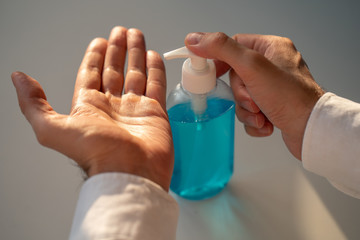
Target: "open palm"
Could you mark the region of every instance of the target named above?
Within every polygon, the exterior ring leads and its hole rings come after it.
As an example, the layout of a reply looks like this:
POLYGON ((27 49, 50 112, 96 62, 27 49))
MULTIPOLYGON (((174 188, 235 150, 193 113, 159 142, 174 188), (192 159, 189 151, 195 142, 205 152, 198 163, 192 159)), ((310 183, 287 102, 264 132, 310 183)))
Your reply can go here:
POLYGON ((166 89, 165 68, 159 55, 153 51, 146 52, 143 34, 139 30, 117 27, 112 30, 108 41, 100 38, 94 39, 89 46, 79 69, 75 87, 71 113, 67 115, 62 115, 55 112, 46 100, 45 94, 39 83, 30 77, 20 72, 13 73, 12 78, 17 91, 20 105, 22 111, 32 126, 40 143, 45 146, 52 148, 75 160, 85 171, 90 176, 104 172, 123 172, 138 175, 154 181, 168 191, 170 183, 173 164, 173 149, 171 131, 165 108, 166 89), (124 77, 124 65, 127 51, 128 53, 128 66, 126 77, 124 77))

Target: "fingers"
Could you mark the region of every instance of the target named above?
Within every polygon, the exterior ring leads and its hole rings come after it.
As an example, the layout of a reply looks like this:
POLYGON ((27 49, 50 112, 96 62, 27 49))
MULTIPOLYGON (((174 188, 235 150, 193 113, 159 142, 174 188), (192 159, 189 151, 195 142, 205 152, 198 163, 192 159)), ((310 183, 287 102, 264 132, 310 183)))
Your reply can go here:
POLYGON ((265 137, 271 135, 273 131, 273 124, 267 119, 265 115, 261 112, 254 113, 242 107, 237 104, 236 107, 236 115, 239 121, 243 123, 246 131, 250 136, 257 137, 265 137))
POLYGON ((269 121, 262 112, 254 113, 251 112, 245 109, 238 105, 236 105, 236 115, 239 121, 243 123, 246 131, 250 136, 259 137, 263 137, 271 135, 273 131, 273 124, 269 122, 269 121))
POLYGON ((236 104, 236 115, 239 121, 243 123, 246 131, 250 135, 256 137, 263 137, 271 135, 273 131, 273 126, 268 120, 264 114, 260 110, 260 109, 252 99, 249 94, 243 82, 239 76, 232 70, 229 72, 230 78, 230 82, 236 104))
POLYGON ((136 94, 141 95, 145 93, 146 83, 146 60, 145 41, 144 37, 141 31, 134 29, 129 29, 127 33, 128 60, 128 67, 126 76, 125 87, 125 93, 131 92, 136 94))
POLYGON ((166 84, 164 65, 157 53, 150 51, 148 55, 146 54, 145 41, 143 34, 139 29, 127 29, 123 27, 114 27, 110 35, 108 43, 105 39, 97 38, 91 42, 86 52, 83 60, 81 64, 75 86, 73 105, 74 106, 77 100, 80 90, 85 89, 94 89, 101 90, 105 93, 109 93, 116 96, 120 96, 124 88, 125 93, 132 93, 140 95, 145 94, 159 101, 164 107, 165 103, 165 95, 164 91, 166 84), (124 77, 124 67, 126 56, 126 52, 128 52, 128 67, 125 81, 124 77), (149 80, 147 80, 147 67, 149 71, 149 80), (151 88, 146 92, 147 86, 151 88))
POLYGON ((233 71, 235 70, 231 70, 229 73, 230 79, 230 84, 233 91, 234 98, 237 104, 249 111, 255 113, 259 113, 260 109, 253 100, 250 95, 246 88, 245 84, 244 84, 242 79, 233 71))
POLYGON ((19 104, 22 112, 31 124, 37 119, 36 117, 38 113, 42 114, 53 110, 47 102, 45 94, 40 84, 36 80, 25 74, 20 72, 15 72, 11 75, 15 88, 16 88, 19 104))
POLYGON ((166 109, 166 82, 165 69, 164 64, 159 54, 153 51, 148 51, 147 54, 147 60, 146 60, 148 72, 148 77, 146 89, 146 96, 154 99, 158 101, 161 105, 164 110, 166 109))
POLYGON ((116 96, 120 96, 123 88, 124 80, 124 67, 126 55, 127 47, 127 29, 123 27, 115 27, 111 32, 105 58, 102 84, 102 89, 104 93, 109 92, 116 96))
POLYGON ((263 137, 270 136, 273 132, 273 125, 269 122, 265 122, 264 126, 261 128, 256 128, 248 125, 244 125, 244 127, 248 135, 255 137, 263 137))
POLYGON ((22 112, 31 125, 39 141, 42 145, 46 145, 47 140, 46 139, 50 132, 51 126, 51 117, 59 116, 48 103, 44 92, 40 84, 36 80, 25 74, 20 72, 14 72, 11 77, 17 93, 19 104, 22 112))
POLYGON ((89 45, 87 49, 84 57, 79 69, 75 85, 73 101, 73 107, 76 102, 80 91, 80 90, 85 89, 93 89, 100 90, 101 86, 101 81, 104 62, 105 55, 107 47, 107 40, 100 38, 95 38, 89 45))
POLYGON ((245 124, 256 128, 261 128, 264 126, 266 118, 261 112, 255 113, 249 111, 238 105, 236 105, 236 114, 238 119, 245 124))

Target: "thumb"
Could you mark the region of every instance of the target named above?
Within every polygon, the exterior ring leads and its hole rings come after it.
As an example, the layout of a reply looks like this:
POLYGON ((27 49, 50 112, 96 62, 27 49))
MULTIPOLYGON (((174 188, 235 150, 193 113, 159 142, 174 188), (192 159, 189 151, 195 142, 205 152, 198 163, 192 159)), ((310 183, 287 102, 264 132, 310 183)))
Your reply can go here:
POLYGON ((57 114, 49 104, 47 101, 45 94, 40 84, 36 80, 29 76, 21 72, 14 72, 11 76, 14 85, 17 93, 19 105, 22 112, 33 128, 39 142, 44 145, 46 133, 49 128, 50 118, 49 120, 48 116, 57 114))
POLYGON ((186 36, 185 43, 189 50, 202 57, 219 60, 229 65, 241 78, 248 89, 250 90, 259 86, 263 89, 267 89, 267 86, 275 85, 277 84, 271 81, 278 81, 279 74, 281 74, 279 69, 271 62, 258 52, 248 48, 223 33, 191 33, 186 36))

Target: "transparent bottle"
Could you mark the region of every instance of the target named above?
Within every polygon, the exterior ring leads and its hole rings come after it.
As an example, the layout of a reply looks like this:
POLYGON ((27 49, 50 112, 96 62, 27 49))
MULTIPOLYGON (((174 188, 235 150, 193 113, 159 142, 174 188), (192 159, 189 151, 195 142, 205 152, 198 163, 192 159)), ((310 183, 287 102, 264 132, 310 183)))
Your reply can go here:
POLYGON ((188 199, 197 200, 205 199, 213 196, 220 192, 226 185, 232 176, 233 170, 234 136, 234 126, 235 106, 231 88, 223 81, 216 78, 215 66, 213 61, 198 57, 185 48, 181 48, 165 54, 164 58, 169 59, 181 57, 190 57, 183 63, 182 76, 182 80, 173 91, 171 91, 167 99, 167 108, 173 136, 175 152, 175 163, 170 189, 180 196, 188 199))

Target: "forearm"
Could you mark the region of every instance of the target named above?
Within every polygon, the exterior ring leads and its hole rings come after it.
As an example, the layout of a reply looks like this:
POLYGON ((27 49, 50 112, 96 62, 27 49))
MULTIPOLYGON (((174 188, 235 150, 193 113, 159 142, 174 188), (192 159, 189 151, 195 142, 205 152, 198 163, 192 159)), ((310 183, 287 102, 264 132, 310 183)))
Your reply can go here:
POLYGON ((175 200, 159 186, 148 180, 138 176, 121 173, 106 173, 93 176, 85 182, 81 190, 73 222, 70 238, 75 240, 84 239, 160 239, 168 240, 175 239, 176 229, 178 214, 178 207, 175 200))

